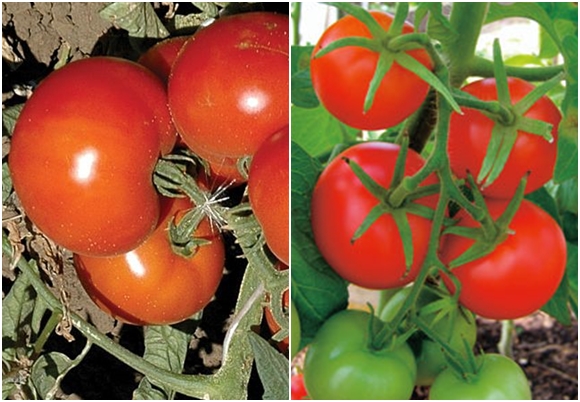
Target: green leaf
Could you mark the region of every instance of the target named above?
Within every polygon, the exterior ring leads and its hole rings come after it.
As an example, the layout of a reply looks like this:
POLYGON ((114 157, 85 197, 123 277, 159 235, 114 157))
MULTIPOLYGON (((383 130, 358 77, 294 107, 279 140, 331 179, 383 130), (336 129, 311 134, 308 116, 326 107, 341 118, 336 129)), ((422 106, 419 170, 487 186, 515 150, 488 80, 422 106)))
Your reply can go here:
POLYGON ((524 197, 540 207, 553 217, 556 222, 560 222, 558 207, 555 200, 546 189, 543 187, 531 193, 524 197))
POLYGON ((542 311, 547 313, 564 325, 571 325, 571 320, 570 307, 574 310, 577 317, 578 313, 578 250, 577 246, 567 242, 567 259, 566 272, 562 281, 553 297, 542 307, 542 311))
POLYGON ((329 152, 333 149, 336 144, 354 141, 359 131, 343 124, 335 118, 321 105, 315 108, 307 109, 291 106, 292 140, 296 142, 309 154, 316 157, 329 152))
POLYGON ((322 169, 322 165, 316 160, 310 157, 303 148, 293 141, 291 147, 291 167, 292 171, 291 182, 291 206, 292 224, 291 237, 292 267, 291 271, 292 285, 292 299, 300 313, 302 334, 302 346, 309 342, 326 319, 336 312, 345 309, 348 303, 347 282, 340 277, 326 262, 318 250, 314 242, 310 221, 310 201, 313 188, 322 169))
POLYGON ((10 195, 12 191, 12 182, 10 173, 9 168, 7 162, 3 162, 5 163, 2 163, 2 198, 3 204, 4 204, 10 195))
POLYGON ((62 353, 58 352, 52 352, 41 355, 34 363, 31 370, 30 378, 41 400, 42 399, 54 399, 56 394, 60 388, 60 384, 68 372, 73 368, 79 365, 91 348, 91 343, 87 342, 82 352, 73 360, 62 353))
POLYGON ((11 289, 2 302, 2 333, 3 349, 16 346, 24 346, 30 336, 30 322, 34 308, 36 293, 30 283, 27 275, 19 275, 11 289))
POLYGON ((155 38, 160 39, 168 37, 169 33, 158 17, 150 2, 143 2, 139 3, 131 2, 114 2, 105 7, 99 14, 102 18, 127 31, 130 37, 137 38, 155 38))
MULTIPOLYGON (((172 326, 148 326, 144 327, 145 352, 143 358, 161 368, 176 373, 182 372, 189 343, 189 337, 187 333, 192 333, 195 328, 191 328, 193 331, 183 331, 172 326)), ((165 399, 173 399, 175 393, 170 387, 166 386, 162 387, 158 390, 152 388, 150 383, 145 377, 141 382, 133 395, 135 399, 158 399, 159 392, 163 394, 165 399)), ((187 325, 192 324, 192 321, 187 321, 181 325, 187 325)))
POLYGON ((429 17, 427 27, 427 32, 431 38, 435 39, 443 43, 452 43, 456 41, 458 35, 456 31, 452 26, 447 18, 443 15, 441 2, 421 2, 415 12, 415 27, 417 31, 418 26, 424 18, 427 13, 429 13, 429 17))
POLYGON ((553 180, 557 183, 561 183, 567 180, 578 176, 578 137, 577 114, 577 107, 575 112, 570 110, 565 114, 563 119, 560 124, 558 133, 557 156, 553 180))
POLYGON ((263 400, 287 400, 289 395, 289 363, 288 359, 274 348, 265 340, 250 330, 248 334, 249 339, 255 358, 257 370, 264 388, 263 400))
POLYGON ((2 130, 3 136, 11 136, 13 132, 14 127, 24 105, 25 104, 19 104, 2 110, 2 130))
POLYGON ((559 209, 564 212, 570 212, 577 215, 578 213, 578 178, 572 178, 560 184, 556 192, 556 199, 558 203, 559 209))

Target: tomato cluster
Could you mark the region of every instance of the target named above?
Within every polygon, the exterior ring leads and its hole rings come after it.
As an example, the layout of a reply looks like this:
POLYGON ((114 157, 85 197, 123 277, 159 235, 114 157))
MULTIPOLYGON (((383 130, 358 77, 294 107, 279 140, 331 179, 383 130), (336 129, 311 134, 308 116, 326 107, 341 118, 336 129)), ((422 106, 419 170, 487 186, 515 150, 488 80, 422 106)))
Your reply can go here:
POLYGON ((178 198, 163 198, 154 184, 153 175, 159 158, 183 148, 189 159, 199 161, 199 169, 188 169, 200 189, 208 194, 219 186, 243 185, 248 181, 249 201, 273 255, 288 264, 288 16, 269 12, 246 12, 222 17, 191 35, 173 38, 158 43, 134 62, 114 57, 94 57, 70 63, 54 72, 41 83, 26 103, 14 130, 9 158, 9 164, 15 190, 29 219, 55 243, 72 251, 78 277, 95 304, 119 320, 136 325, 174 323, 186 319, 205 307, 213 297, 222 277, 225 260, 225 249, 219 227, 206 217, 198 219, 185 251, 177 249, 168 234, 187 216, 212 206, 194 205, 184 193, 178 198), (250 175, 237 167, 250 162, 250 175))
MULTIPOLYGON (((387 130, 381 140, 364 132, 324 164, 309 193, 311 233, 317 251, 327 264, 345 282, 390 295, 389 299, 381 298, 380 310, 371 313, 350 309, 332 312, 316 327, 305 353, 304 381, 308 395, 315 399, 410 399, 415 386, 430 386, 430 399, 530 399, 530 387, 522 368, 508 357, 492 354, 474 354, 477 316, 497 320, 518 319, 541 309, 555 294, 565 274, 567 259, 566 239, 558 222, 539 206, 522 197, 542 188, 554 176, 561 111, 546 94, 548 86, 540 88, 520 78, 504 76, 496 65, 497 78, 478 79, 460 88, 431 86, 430 72, 447 69, 435 49, 425 45, 426 37, 417 35, 415 45, 396 47, 399 43, 412 43, 413 27, 403 24, 399 32, 389 29, 396 19, 382 11, 359 12, 351 6, 336 5, 349 14, 326 29, 313 50, 310 67, 313 89, 324 108, 345 125, 364 130, 387 130), (409 144, 408 135, 427 126, 428 146, 409 144), (416 120, 437 115, 437 125, 430 126, 416 120), (426 100, 428 91, 441 92, 437 103, 426 100), (462 105, 440 105, 451 98, 462 105)), ((297 305, 307 310, 296 312, 313 320, 319 311, 307 301, 297 305)))

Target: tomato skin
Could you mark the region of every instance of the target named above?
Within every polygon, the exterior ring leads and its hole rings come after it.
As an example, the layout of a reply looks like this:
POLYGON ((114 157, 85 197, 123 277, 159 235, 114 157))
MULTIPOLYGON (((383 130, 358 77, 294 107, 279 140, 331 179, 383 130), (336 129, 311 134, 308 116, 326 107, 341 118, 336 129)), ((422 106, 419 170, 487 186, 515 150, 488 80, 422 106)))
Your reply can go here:
MULTIPOLYGON (((333 24, 322 35, 314 49, 310 67, 313 87, 321 102, 330 113, 346 124, 359 129, 374 130, 392 127, 403 121, 419 108, 428 93, 429 85, 413 73, 405 69, 395 62, 384 77, 377 92, 372 107, 365 113, 363 112, 364 100, 377 65, 379 54, 368 49, 353 46, 337 49, 321 57, 315 57, 316 53, 338 39, 354 36, 371 38, 370 32, 364 24, 352 16, 346 16, 333 24)), ((428 54, 422 49, 406 52, 430 70, 433 66, 428 54)), ((390 14, 380 11, 370 11, 371 15, 386 29, 390 26, 393 18, 390 14)), ((403 34, 413 32, 413 27, 407 23, 403 26, 403 34)))
MULTIPOLYGON (((496 198, 512 198, 518 185, 525 174, 529 171, 525 193, 529 193, 541 187, 551 179, 556 161, 558 129, 561 119, 561 115, 557 107, 547 96, 543 96, 523 116, 544 121, 553 125, 552 134, 555 141, 549 142, 539 136, 519 131, 517 139, 502 172, 490 186, 482 189, 484 196, 496 198)), ((477 179, 487 150, 494 124, 492 120, 476 109, 462 108, 463 114, 453 113, 450 121, 448 151, 451 167, 454 173, 461 178, 466 178, 468 170, 477 179)), ((496 84, 494 78, 486 78, 472 83, 466 86, 462 90, 480 99, 488 101, 497 100, 496 84)), ((533 85, 519 78, 508 77, 508 85, 513 105, 534 89, 533 85)))
MULTIPOLYGON (((446 315, 435 322, 436 313, 419 313, 422 319, 429 324, 429 328, 447 342, 449 346, 459 353, 464 354, 465 349, 464 340, 472 347, 475 345, 477 330, 474 315, 466 310, 457 311, 452 315, 446 315)), ((444 353, 438 344, 421 331, 416 331, 408 341, 414 353, 417 365, 417 371, 416 386, 428 386, 432 384, 438 374, 444 370, 448 364, 444 353)), ((393 320, 411 291, 411 287, 406 287, 394 294, 379 313, 379 318, 386 322, 393 320)), ((419 293, 416 305, 418 309, 441 299, 430 287, 423 287, 419 293)))
POLYGON ((484 354, 476 357, 476 363, 482 366, 476 377, 470 383, 461 378, 449 368, 442 372, 436 379, 431 387, 429 394, 429 399, 434 400, 532 400, 532 394, 525 374, 518 364, 505 356, 497 354, 484 354))
POLYGON ((189 199, 183 198, 168 199, 162 198, 162 217, 158 226, 151 236, 136 249, 126 254, 113 257, 103 258, 75 255, 74 259, 76 272, 83 286, 93 301, 103 310, 123 322, 138 325, 164 325, 179 322, 188 318, 206 306, 212 298, 222 277, 225 255, 224 245, 217 229, 211 226, 207 219, 203 220, 193 236, 210 240, 210 244, 200 246, 191 259, 173 253, 167 231, 168 225, 173 216, 178 221, 192 205, 189 199))
MULTIPOLYGON (((364 234, 353 243, 350 242, 355 232, 378 201, 363 185, 343 159, 348 158, 355 162, 381 186, 386 187, 390 185, 400 147, 394 144, 377 142, 366 142, 351 147, 331 161, 320 176, 313 191, 311 205, 311 217, 314 239, 321 253, 330 266, 342 277, 355 284, 366 288, 377 289, 400 287, 414 280, 426 255, 432 222, 428 219, 411 214, 407 214, 412 233, 414 256, 410 272, 405 276, 406 268, 402 240, 392 215, 384 215, 374 222, 364 234)), ((409 149, 406 161, 405 175, 411 175, 420 169, 424 162, 420 155, 409 149)), ((418 201, 434 209, 438 196, 429 196, 418 201)), ((438 183, 435 175, 430 175, 422 185, 438 183)))
POLYGON ((167 83, 171 70, 172 66, 176 59, 182 47, 191 36, 177 36, 161 41, 150 48, 140 56, 137 62, 146 67, 157 75, 163 82, 167 83))
POLYGON ((248 184, 248 192, 250 204, 258 221, 262 227, 268 247, 280 261, 287 265, 289 264, 289 135, 288 125, 286 127, 266 139, 255 154, 250 166, 248 184))
POLYGON ((15 127, 9 157, 9 165, 15 189, 29 218, 43 232, 58 244, 74 252, 90 255, 112 255, 128 251, 140 244, 154 230, 159 214, 159 201, 151 177, 159 154, 169 152, 175 141, 175 133, 166 104, 166 97, 163 85, 152 73, 135 63, 120 59, 104 57, 95 57, 74 62, 54 72, 43 81, 25 105, 15 127))
POLYGON ((304 380, 303 373, 299 373, 291 375, 291 400, 299 400, 308 399, 308 394, 304 384, 304 380))
POLYGON ((289 89, 288 68, 288 16, 265 12, 251 12, 220 18, 207 27, 199 30, 181 51, 173 67, 168 86, 170 108, 177 128, 186 144, 197 154, 204 158, 208 155, 236 158, 253 155, 262 142, 269 136, 288 124, 288 95, 289 89))
POLYGON ((406 343, 391 350, 372 350, 368 348, 369 337, 368 330, 370 314, 366 312, 353 310, 343 310, 330 317, 321 327, 307 350, 304 365, 304 379, 307 390, 312 399, 324 399, 328 400, 349 399, 363 400, 368 399, 409 399, 414 387, 416 367, 412 351, 406 343))
MULTIPOLYGON (((524 198, 509 227, 512 233, 488 255, 452 269, 462 286, 459 298, 460 303, 478 315, 492 319, 513 319, 525 316, 542 307, 555 293, 564 274, 566 263, 566 243, 562 230, 548 213, 524 198)), ((474 240, 451 234, 442 237, 441 256, 442 263, 447 264, 460 255, 473 244, 474 240)), ((489 200, 487 205, 493 218, 497 218, 506 207, 507 201, 489 200)), ((474 227, 480 225, 463 211, 459 214, 461 226, 474 227)), ((441 274, 446 286, 453 292, 454 286, 448 277, 441 274)))

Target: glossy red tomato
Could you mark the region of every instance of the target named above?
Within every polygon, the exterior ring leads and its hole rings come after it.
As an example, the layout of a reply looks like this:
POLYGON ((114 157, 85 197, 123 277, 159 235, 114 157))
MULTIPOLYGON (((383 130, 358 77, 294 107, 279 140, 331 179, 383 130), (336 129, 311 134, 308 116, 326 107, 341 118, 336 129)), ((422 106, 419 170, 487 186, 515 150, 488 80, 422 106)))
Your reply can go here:
POLYGON ((238 158, 244 156, 252 156, 263 141, 275 132, 288 124, 288 94, 289 90, 288 69, 289 59, 288 19, 286 15, 264 12, 251 12, 221 18, 197 32, 181 51, 174 65, 169 81, 169 104, 177 128, 186 144, 197 154, 204 158, 208 156, 238 158))
POLYGON ((71 63, 53 73, 41 83, 24 107, 16 125, 12 139, 9 163, 14 186, 28 217, 48 236, 58 244, 80 254, 105 256, 127 252, 143 242, 156 226, 159 213, 159 200, 152 181, 152 173, 159 155, 170 151, 175 141, 175 133, 168 110, 165 89, 161 81, 145 68, 133 62, 114 58, 96 57, 71 63))
POLYGON ((255 215, 263 230, 265 238, 269 247, 276 257, 285 264, 289 264, 289 133, 287 125, 285 128, 265 140, 256 153, 251 163, 249 174, 248 189, 249 200, 255 215))
POLYGON ((149 49, 138 58, 138 63, 146 67, 156 74, 160 79, 166 83, 171 72, 171 68, 181 49, 190 36, 178 36, 161 41, 149 49))
POLYGON ((203 220, 193 236, 211 242, 199 247, 194 255, 188 258, 176 254, 172 249, 167 231, 168 223, 175 217, 177 221, 193 206, 188 199, 182 198, 169 199, 163 198, 162 203, 162 214, 160 222, 153 234, 141 245, 134 250, 116 257, 102 258, 74 255, 75 266, 79 279, 93 301, 102 309, 121 321, 138 325, 175 323, 186 319, 205 307, 212 298, 222 277, 225 255, 224 247, 219 231, 210 225, 208 219, 203 220))
MULTIPOLYGON (((412 214, 406 213, 412 233, 413 249, 413 263, 410 271, 407 275, 402 240, 392 214, 384 214, 376 220, 360 238, 352 242, 353 236, 370 212, 379 202, 363 185, 343 159, 348 158, 356 163, 381 186, 390 187, 396 161, 400 147, 394 144, 378 142, 366 142, 351 147, 331 161, 320 176, 313 191, 311 207, 311 217, 314 239, 321 253, 331 267, 341 276, 351 282, 363 287, 377 289, 399 287, 412 281, 416 276, 425 257, 429 241, 432 222, 428 219, 412 214)), ((411 175, 419 170, 424 164, 423 157, 409 149, 405 167, 405 175, 411 175)), ((436 195, 420 199, 420 203, 434 208, 437 201, 436 195)), ((424 181, 423 185, 437 183, 436 175, 431 175, 424 181)))
MULTIPOLYGON (((552 177, 557 153, 557 133, 561 115, 557 107, 547 96, 542 96, 524 115, 525 117, 544 121, 553 125, 552 134, 555 140, 550 142, 537 135, 519 131, 518 136, 501 174, 492 184, 482 190, 485 196, 499 198, 511 198, 523 176, 529 171, 526 189, 526 194, 541 187, 552 177)), ((477 179, 479 173, 486 154, 494 123, 491 119, 476 109, 463 108, 463 115, 452 113, 449 132, 448 152, 452 170, 458 177, 466 178, 468 170, 477 179)), ((488 101, 497 100, 497 90, 494 78, 488 78, 468 84, 462 90, 480 99, 488 101)), ((509 77, 508 84, 513 105, 534 89, 533 85, 521 79, 509 77)))
MULTIPOLYGON (((333 24, 325 31, 314 48, 311 69, 312 84, 317 95, 325 108, 339 120, 355 128, 371 130, 382 129, 394 126, 408 117, 419 108, 428 93, 429 85, 414 74, 395 62, 384 77, 376 94, 372 107, 364 114, 364 101, 379 58, 379 53, 365 48, 352 46, 337 49, 320 57, 314 57, 319 50, 340 39, 353 36, 370 38, 371 34, 364 24, 352 16, 346 16, 333 24)), ((424 49, 416 49, 407 53, 429 69, 432 69, 432 62, 424 49)), ((393 18, 390 14, 380 11, 370 11, 371 14, 383 28, 389 29, 393 18)), ((413 32, 413 27, 407 23, 403 26, 403 34, 413 32)))
MULTIPOLYGON (((513 319, 525 316, 542 307, 555 293, 564 274, 566 263, 566 242, 561 229, 549 214, 529 201, 523 200, 520 207, 509 226, 510 232, 503 241, 488 255, 453 269, 453 273, 461 283, 460 303, 478 315, 492 319, 513 319)), ((465 237, 449 234, 442 238, 441 258, 444 263, 448 264, 468 249, 475 241, 465 237)), ((508 203, 500 200, 490 200, 487 205, 493 217, 497 219, 508 203)), ((460 226, 475 227, 479 225, 466 213, 460 212, 460 226)), ((443 275, 443 280, 452 293, 454 288, 449 278, 443 275)))

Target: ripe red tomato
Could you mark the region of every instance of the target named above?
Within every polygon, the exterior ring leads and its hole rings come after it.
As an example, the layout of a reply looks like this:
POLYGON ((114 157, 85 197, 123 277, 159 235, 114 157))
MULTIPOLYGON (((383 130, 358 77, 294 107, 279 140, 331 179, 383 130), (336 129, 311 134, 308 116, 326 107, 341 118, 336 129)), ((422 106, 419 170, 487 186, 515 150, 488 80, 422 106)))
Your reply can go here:
MULTIPOLYGON (((529 201, 523 200, 509 227, 511 231, 501 243, 488 255, 453 269, 452 272, 461 283, 460 303, 478 315, 492 319, 513 319, 525 316, 542 307, 555 293, 564 274, 566 263, 566 242, 561 229, 549 214, 529 201)), ((443 263, 448 264, 463 253, 473 244, 474 240, 449 233, 442 238, 441 257, 443 263)), ((487 205, 493 217, 497 218, 506 207, 508 201, 490 200, 487 205)), ((459 225, 467 227, 478 227, 478 223, 462 210, 459 225)), ((441 275, 450 292, 454 292, 454 286, 447 276, 441 275)))
POLYGON ((146 67, 156 74, 166 84, 171 71, 171 68, 181 49, 190 36, 178 36, 161 41, 149 49, 138 58, 138 63, 146 67))
MULTIPOLYGON (((552 134, 554 138, 554 142, 549 142, 540 136, 520 131, 502 172, 492 184, 481 190, 488 197, 501 198, 511 198, 523 176, 530 171, 525 192, 529 193, 541 187, 552 177, 557 153, 557 132, 561 117, 559 110, 547 96, 542 96, 523 116, 544 121, 553 125, 552 134)), ((458 177, 466 178, 468 170, 477 179, 479 173, 486 154, 494 123, 491 119, 476 109, 463 108, 463 115, 453 113, 451 117, 449 132, 448 152, 452 170, 458 177)), ((494 78, 488 78, 466 85, 462 90, 480 99, 488 101, 497 100, 497 90, 494 78)), ((508 83, 511 99, 514 104, 535 88, 533 85, 519 78, 509 77, 508 83)))
POLYGON ((296 373, 291 376, 291 400, 299 400, 308 399, 308 394, 304 384, 304 377, 302 373, 296 373))
POLYGON ((95 57, 71 63, 53 73, 41 83, 24 107, 16 125, 12 139, 9 161, 14 187, 29 218, 49 237, 60 245, 80 254, 105 256, 127 252, 143 242, 156 226, 159 213, 159 200, 152 181, 152 173, 159 155, 171 151, 175 141, 175 133, 168 110, 165 89, 161 81, 145 68, 135 63, 120 59, 104 57, 95 57))
MULTIPOLYGON (((397 125, 418 109, 428 93, 429 85, 413 73, 405 69, 395 62, 384 77, 376 94, 371 108, 364 114, 364 101, 379 58, 379 53, 365 48, 352 46, 337 49, 320 57, 314 57, 319 50, 340 39, 353 36, 372 38, 368 28, 360 21, 349 15, 337 21, 325 31, 314 48, 311 64, 311 74, 314 90, 325 108, 339 120, 355 128, 371 130, 383 129, 397 125)), ((390 14, 380 11, 369 11, 375 19, 384 29, 389 29, 393 18, 390 14)), ((431 59, 422 48, 407 53, 429 69, 433 68, 431 59)), ((403 34, 413 32, 413 27, 407 23, 403 26, 403 34)))
POLYGON ((119 256, 102 258, 74 255, 74 261, 78 277, 91 298, 100 308, 121 321, 137 325, 157 324, 162 325, 179 322, 191 316, 206 306, 212 298, 222 277, 225 255, 224 247, 219 231, 204 218, 194 235, 197 238, 202 238, 212 243, 200 246, 192 257, 188 258, 176 254, 172 249, 167 231, 168 223, 175 217, 178 222, 186 211, 192 208, 191 202, 185 198, 163 198, 161 220, 155 231, 144 243, 134 250, 119 256))
POLYGON ((256 153, 252 160, 249 173, 248 188, 249 201, 256 218, 262 227, 266 241, 270 249, 280 261, 287 265, 289 261, 289 136, 288 125, 286 127, 265 140, 256 153))
POLYGON ((264 12, 251 12, 221 18, 197 32, 181 51, 173 67, 169 82, 169 104, 177 128, 186 144, 197 154, 204 158, 209 156, 238 158, 244 156, 252 156, 263 141, 275 132, 288 124, 288 94, 289 90, 288 69, 288 19, 286 15, 264 12))
MULTIPOLYGON (((400 147, 394 144, 378 142, 366 142, 351 147, 331 161, 320 176, 312 194, 311 217, 314 239, 321 253, 331 267, 342 277, 353 283, 366 288, 379 289, 399 287, 414 280, 425 257, 428 246, 432 224, 431 220, 409 213, 407 215, 412 234, 413 246, 413 262, 410 272, 405 276, 406 267, 402 241, 396 224, 391 214, 383 215, 375 221, 365 233, 355 241, 351 242, 354 234, 370 212, 379 202, 363 185, 343 159, 348 158, 356 163, 381 186, 390 187, 396 161, 400 147)), ((405 166, 405 175, 411 175, 419 170, 424 164, 423 157, 409 149, 405 166)), ((438 196, 430 196, 419 200, 421 204, 435 208, 438 196)), ((422 185, 435 184, 437 180, 436 175, 430 175, 422 185)))

